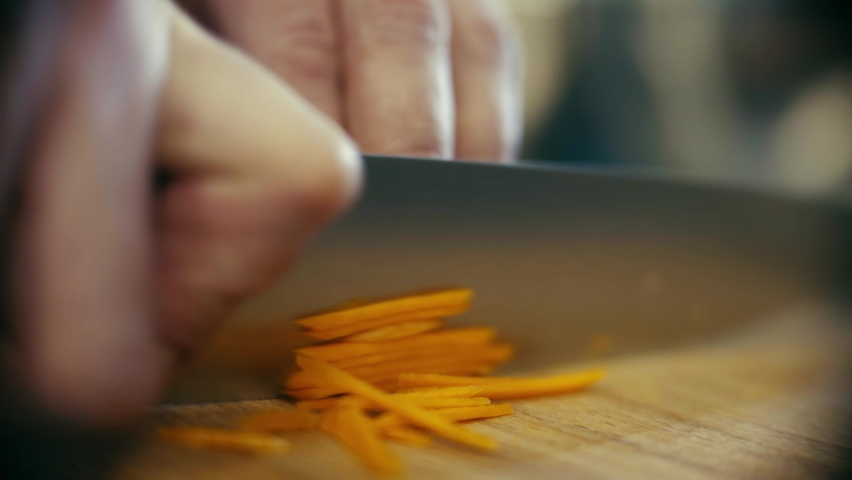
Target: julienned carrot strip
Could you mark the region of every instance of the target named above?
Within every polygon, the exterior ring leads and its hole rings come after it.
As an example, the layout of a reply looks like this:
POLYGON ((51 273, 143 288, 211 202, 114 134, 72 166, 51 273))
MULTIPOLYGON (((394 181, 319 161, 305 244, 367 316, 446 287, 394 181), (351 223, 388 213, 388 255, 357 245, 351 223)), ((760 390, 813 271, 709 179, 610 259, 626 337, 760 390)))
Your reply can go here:
POLYGON ((443 325, 443 321, 440 319, 425 320, 389 325, 366 331, 343 338, 341 341, 348 342, 368 342, 385 341, 394 339, 407 337, 438 329, 443 325))
POLYGON ((462 398, 478 396, 484 387, 477 385, 470 385, 466 386, 438 387, 414 388, 396 391, 393 395, 401 395, 410 398, 418 398, 422 397, 433 398, 462 398))
POLYGON ((379 382, 373 382, 372 384, 379 389, 385 392, 391 392, 395 391, 398 387, 398 379, 394 377, 394 379, 378 381, 379 382))
POLYGON ((433 398, 427 397, 423 397, 419 398, 411 398, 412 401, 418 402, 419 405, 425 408, 434 409, 440 409, 466 407, 472 407, 489 405, 492 401, 485 397, 457 398, 445 398, 437 397, 433 398))
POLYGON ((388 372, 401 372, 408 368, 417 368, 433 366, 438 366, 457 363, 462 364, 476 365, 500 363, 507 361, 514 355, 514 347, 510 345, 492 345, 482 348, 462 349, 455 351, 449 351, 441 356, 433 356, 417 357, 379 364, 375 364, 346 369, 350 373, 361 378, 366 378, 388 372))
MULTIPOLYGON (((409 368, 407 372, 426 373, 461 376, 480 375, 486 375, 495 369, 495 362, 485 362, 426 365, 409 368)), ((399 387, 398 381, 399 375, 406 372, 403 370, 396 370, 363 378, 363 380, 389 391, 396 391, 399 387)))
POLYGON ((316 414, 304 410, 282 409, 263 411, 252 414, 243 419, 240 425, 242 429, 255 431, 278 432, 296 430, 308 430, 316 427, 319 418, 316 414))
POLYGON ((348 342, 306 347, 297 349, 296 353, 329 362, 358 356, 391 352, 402 352, 421 347, 432 346, 440 346, 450 348, 450 346, 486 344, 494 339, 496 333, 494 327, 466 327, 447 330, 394 340, 379 342, 368 342, 362 343, 348 342))
POLYGON ((329 385, 355 395, 388 411, 395 412, 419 426, 427 429, 449 440, 484 450, 493 450, 497 448, 496 442, 492 439, 457 426, 433 412, 424 409, 413 404, 407 399, 389 394, 335 367, 324 362, 299 355, 296 362, 304 369, 314 372, 319 376, 329 385))
POLYGON ((466 309, 469 305, 472 297, 472 290, 459 288, 408 296, 361 305, 346 309, 333 311, 300 319, 296 322, 306 328, 314 330, 328 329, 366 320, 425 309, 446 308, 466 309))
POLYGON ((381 430, 381 433, 387 438, 415 447, 422 447, 427 446, 432 443, 432 438, 428 435, 424 433, 405 426, 393 426, 381 430))
POLYGON ((402 470, 402 465, 396 456, 390 451, 382 440, 377 426, 356 405, 344 405, 325 411, 320 421, 320 427, 337 438, 344 446, 354 453, 370 468, 379 473, 391 475, 397 474, 402 470))
MULTIPOLYGON (((409 400, 414 404, 427 409, 436 409, 487 405, 491 403, 490 399, 483 397, 425 397, 408 396, 399 394, 409 400)), ((339 406, 341 399, 337 398, 327 398, 329 399, 312 400, 297 402, 296 407, 302 410, 327 410, 339 406)), ((375 408, 375 405, 366 404, 366 408, 375 408)), ((392 395, 397 396, 397 394, 392 395)))
POLYGON ((507 403, 496 404, 481 406, 450 408, 436 410, 441 416, 450 420, 459 421, 465 421, 486 418, 490 418, 507 415, 514 413, 512 405, 507 403))
POLYGON ((289 442, 276 436, 261 432, 239 431, 193 427, 162 427, 159 431, 161 436, 169 441, 193 448, 221 450, 254 455, 269 455, 287 453, 290 448, 289 442))
MULTIPOLYGON (((308 400, 325 399, 336 395, 348 393, 341 389, 322 386, 292 389, 283 388, 282 393, 297 400, 308 400)), ((436 373, 444 375, 484 375, 489 373, 494 367, 487 367, 453 366, 449 366, 430 368, 428 373, 436 373)), ((376 379, 364 380, 378 388, 387 392, 399 391, 398 377, 402 372, 394 372, 387 377, 376 379)))
POLYGON ((329 329, 317 330, 307 330, 303 332, 307 337, 322 341, 336 339, 370 331, 389 326, 447 317, 461 313, 458 309, 442 308, 430 308, 411 312, 407 312, 389 316, 366 320, 329 329))
MULTIPOLYGON (((360 372, 346 371, 358 378, 374 385, 380 385, 390 384, 391 389, 396 390, 398 386, 397 381, 401 373, 425 373, 449 375, 460 375, 485 374, 490 372, 498 362, 487 360, 474 360, 450 357, 430 359, 421 363, 408 363, 397 366, 392 365, 383 367, 387 370, 372 372, 366 371, 360 372)), ((286 389, 301 389, 319 387, 323 386, 315 375, 303 370, 295 373, 285 380, 286 389)))
MULTIPOLYGON (((435 413, 448 420, 459 422, 508 415, 514 412, 511 404, 506 403, 491 405, 466 407, 450 408, 434 410, 435 413)), ((410 421, 397 414, 384 414, 376 420, 376 424, 383 430, 387 428, 410 424, 410 421)))
POLYGON ((444 387, 449 386, 479 384, 485 387, 479 395, 487 397, 493 400, 506 399, 525 398, 566 393, 577 391, 595 383, 605 376, 605 372, 599 368, 582 372, 538 378, 463 377, 429 374, 405 373, 400 375, 399 380, 400 387, 444 387))
MULTIPOLYGON (((446 345, 428 345, 412 348, 358 356, 346 358, 329 362, 338 367, 347 370, 368 365, 372 365, 395 361, 399 361, 416 357, 439 357, 460 349, 458 344, 450 344, 446 345)), ((468 344, 461 347, 466 351, 471 352, 484 350, 490 348, 491 343, 481 342, 483 343, 468 344)))
MULTIPOLYGON (((514 354, 514 347, 510 345, 491 345, 483 347, 450 351, 440 356, 420 356, 377 364, 371 364, 349 369, 341 368, 359 378, 375 383, 387 380, 396 379, 402 372, 412 372, 453 374, 460 375, 480 372, 510 359, 514 354)), ((284 383, 290 389, 319 386, 307 371, 299 371, 290 376, 284 383)))

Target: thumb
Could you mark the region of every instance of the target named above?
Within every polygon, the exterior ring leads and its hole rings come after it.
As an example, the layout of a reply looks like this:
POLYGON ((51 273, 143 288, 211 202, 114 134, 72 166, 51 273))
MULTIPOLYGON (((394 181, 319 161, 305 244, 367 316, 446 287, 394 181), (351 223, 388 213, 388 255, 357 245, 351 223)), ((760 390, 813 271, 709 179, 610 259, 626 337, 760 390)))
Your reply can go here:
POLYGON ((360 166, 356 150, 338 127, 279 80, 239 52, 215 40, 182 15, 175 16, 171 75, 164 92, 161 130, 161 165, 172 173, 172 180, 157 203, 160 327, 164 340, 187 356, 199 350, 219 321, 234 305, 276 279, 308 240, 352 200, 359 186, 360 166))
POLYGON ((39 131, 23 189, 14 260, 16 359, 23 382, 40 404, 62 415, 97 423, 120 423, 145 410, 158 396, 180 360, 198 349, 228 308, 278 276, 308 239, 356 195, 359 174, 357 154, 347 139, 322 116, 255 64, 202 33, 166 2, 84 2, 75 7, 52 104, 39 131), (150 186, 156 155, 173 180, 157 197, 150 186))

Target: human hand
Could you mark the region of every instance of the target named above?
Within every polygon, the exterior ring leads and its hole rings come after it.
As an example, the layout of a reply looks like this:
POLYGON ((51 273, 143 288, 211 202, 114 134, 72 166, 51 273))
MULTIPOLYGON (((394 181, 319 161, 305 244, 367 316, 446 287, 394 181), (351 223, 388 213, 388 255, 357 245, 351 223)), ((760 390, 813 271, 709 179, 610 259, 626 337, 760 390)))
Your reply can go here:
MULTIPOLYGON (((36 18, 36 24, 59 25, 52 81, 44 90, 30 93, 50 98, 36 123, 17 137, 33 139, 23 174, 9 277, 14 289, 10 319, 14 340, 2 359, 21 390, 52 412, 91 423, 118 423, 137 415, 153 402, 179 366, 201 347, 230 308, 277 277, 314 233, 346 206, 356 194, 359 181, 358 154, 341 129, 249 58, 208 36, 168 2, 158 0, 141 2, 52 2, 51 18, 36 18), (158 192, 152 187, 155 170, 165 171, 168 181, 158 192)), ((23 48, 24 57, 45 50, 23 48)), ((15 103, 6 97, 4 108, 15 103)))
POLYGON ((503 161, 516 157, 522 134, 520 49, 501 0, 182 0, 183 4, 212 28, 262 63, 323 111, 346 128, 363 151, 378 154, 503 161))

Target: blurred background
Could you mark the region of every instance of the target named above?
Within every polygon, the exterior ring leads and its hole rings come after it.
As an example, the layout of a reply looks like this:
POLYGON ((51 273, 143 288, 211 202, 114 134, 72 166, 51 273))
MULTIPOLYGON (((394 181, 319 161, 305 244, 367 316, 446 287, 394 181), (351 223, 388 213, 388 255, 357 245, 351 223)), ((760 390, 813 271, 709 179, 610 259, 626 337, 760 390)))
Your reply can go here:
POLYGON ((526 112, 527 136, 523 159, 603 165, 636 166, 674 170, 693 176, 744 180, 778 185, 807 194, 852 186, 852 0, 509 0, 526 52, 526 112))

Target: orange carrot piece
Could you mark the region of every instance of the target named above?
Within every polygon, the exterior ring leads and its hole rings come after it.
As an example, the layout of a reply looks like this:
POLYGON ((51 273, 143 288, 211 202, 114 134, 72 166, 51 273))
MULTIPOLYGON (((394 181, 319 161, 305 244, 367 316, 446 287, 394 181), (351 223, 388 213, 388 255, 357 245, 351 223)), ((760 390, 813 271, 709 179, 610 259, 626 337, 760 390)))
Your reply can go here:
POLYGON ((296 362, 304 369, 314 372, 323 379, 324 383, 357 396, 388 411, 395 412, 419 426, 427 429, 449 440, 484 450, 493 450, 497 448, 497 443, 491 438, 469 431, 454 424, 431 411, 421 408, 402 397, 391 395, 327 363, 299 355, 296 362))
POLYGON ((490 418, 512 414, 514 413, 512 405, 507 403, 495 404, 480 406, 450 408, 435 410, 443 417, 455 421, 465 421, 479 419, 490 418))
POLYGON ((389 316, 366 320, 329 329, 315 330, 306 330, 302 332, 307 336, 314 339, 323 341, 336 339, 366 332, 385 327, 427 320, 431 320, 443 318, 461 313, 455 309, 441 308, 433 308, 409 312, 389 316))
POLYGON ((452 346, 485 344, 493 340, 496 334, 494 327, 467 327, 463 328, 449 329, 417 336, 381 342, 366 342, 360 343, 348 342, 306 347, 297 349, 296 353, 329 362, 358 356, 391 352, 404 352, 416 348, 430 346, 440 346, 446 348, 452 346))
POLYGON ((240 425, 243 430, 274 432, 279 432, 297 430, 308 430, 316 427, 319 419, 318 415, 304 410, 282 409, 278 409, 253 413, 243 419, 240 425))
MULTIPOLYGON (((361 372, 346 371, 354 376, 369 383, 376 385, 386 385, 395 390, 398 386, 397 381, 401 373, 421 373, 451 375, 460 375, 485 374, 493 370, 495 362, 482 360, 472 361, 452 358, 444 359, 438 358, 428 360, 421 364, 407 364, 396 367, 392 365, 384 367, 387 371, 361 372)), ((285 380, 285 388, 293 390, 314 388, 323 386, 318 378, 310 372, 302 370, 295 373, 285 380)))
POLYGON ((239 431, 194 427, 161 427, 159 433, 166 440, 192 448, 218 450, 255 455, 269 455, 282 454, 288 452, 290 448, 289 442, 276 436, 261 432, 239 431))
POLYGON ((398 458, 390 451, 382 440, 378 429, 374 422, 370 419, 354 404, 343 404, 324 413, 320 421, 320 428, 336 437, 345 447, 360 458, 367 467, 378 473, 389 475, 395 475, 401 472, 402 465, 398 458))
POLYGON ((432 319, 428 320, 416 321, 405 323, 388 325, 359 333, 341 339, 341 341, 348 342, 369 342, 384 341, 413 336, 440 328, 443 324, 442 319, 432 319))
POLYGON ((431 398, 466 398, 478 396, 485 387, 477 385, 471 385, 467 386, 439 387, 414 388, 396 391, 393 395, 401 395, 410 398, 420 398, 424 397, 431 398))
MULTIPOLYGON (((341 369, 348 370, 359 367, 403 360, 416 357, 429 357, 433 358, 446 355, 450 352, 458 350, 460 345, 448 344, 450 345, 428 345, 412 348, 351 357, 330 361, 329 362, 341 369)), ((491 345, 485 341, 481 343, 464 345, 463 348, 467 351, 486 349, 491 345)))
POLYGON ((394 440, 413 447, 424 447, 429 445, 432 443, 432 439, 429 435, 406 426, 391 426, 381 430, 381 432, 386 438, 394 440))
POLYGON ((567 393, 577 391, 592 385, 604 377, 605 373, 601 368, 575 373, 537 378, 462 377, 428 374, 408 373, 401 374, 399 380, 400 387, 440 387, 477 384, 484 385, 484 390, 479 394, 493 400, 504 399, 526 398, 567 393))
MULTIPOLYGON (((452 352, 447 355, 439 356, 415 357, 394 362, 366 365, 350 369, 342 369, 359 378, 375 383, 398 378, 399 374, 406 372, 455 374, 472 373, 487 370, 497 364, 505 362, 514 355, 514 347, 510 345, 493 345, 488 347, 452 352)), ((285 382, 286 387, 292 389, 320 386, 308 371, 299 371, 290 376, 285 382)))
POLYGON ((433 409, 440 409, 464 407, 472 407, 489 405, 492 401, 488 398, 484 397, 458 398, 424 397, 417 398, 413 396, 410 400, 415 403, 424 408, 433 409))
POLYGON ((514 354, 514 347, 510 345, 492 345, 484 348, 478 348, 453 352, 448 352, 444 355, 436 357, 435 356, 417 357, 387 363, 361 366, 345 370, 361 378, 367 378, 383 373, 404 371, 409 368, 427 368, 431 366, 439 366, 457 364, 463 364, 479 366, 505 362, 512 358, 514 354))
MULTIPOLYGON (((456 422, 465 421, 503 416, 514 413, 512 405, 507 403, 490 405, 466 407, 450 408, 434 410, 435 413, 448 420, 456 422)), ((397 414, 384 414, 375 421, 381 430, 388 428, 410 424, 410 421, 397 414)))
MULTIPOLYGON (((429 373, 436 373, 446 375, 486 375, 494 368, 488 367, 481 367, 471 368, 467 366, 459 368, 451 366, 431 369, 429 373)), ((364 380, 380 389, 387 392, 394 392, 399 389, 397 373, 393 373, 388 377, 381 379, 364 380)))
POLYGON ((296 320, 298 324, 308 329, 317 330, 329 329, 377 318, 429 309, 443 308, 456 310, 460 313, 468 308, 472 297, 472 290, 460 288, 407 296, 356 306, 351 308, 329 312, 296 320))
POLYGON ((491 372, 495 368, 493 364, 489 362, 479 362, 475 363, 470 363, 434 365, 425 365, 410 368, 407 372, 404 370, 395 370, 363 378, 367 382, 378 386, 381 385, 383 389, 394 391, 399 388, 398 379, 402 373, 440 374, 445 375, 463 376, 478 375, 485 375, 491 372))
MULTIPOLYGON (((423 408, 430 409, 436 409, 487 405, 491 403, 490 399, 483 397, 430 397, 426 396, 416 397, 407 396, 403 394, 398 394, 407 398, 413 403, 423 408)), ((301 401, 296 404, 297 408, 304 410, 327 410, 339 406, 342 398, 330 398, 326 399, 301 401)), ((374 405, 370 405, 369 403, 364 405, 369 409, 379 409, 374 405)))

